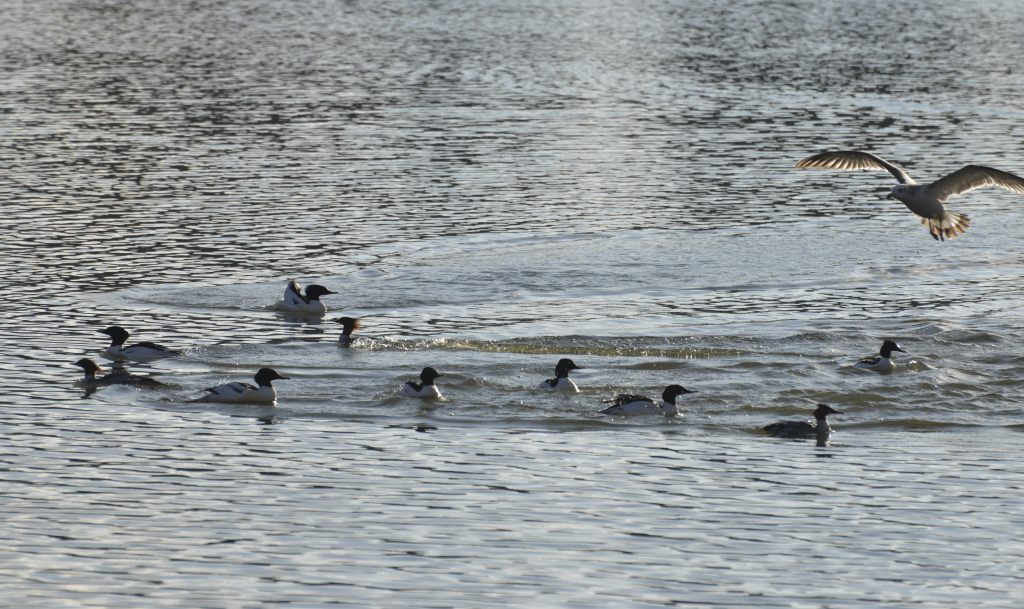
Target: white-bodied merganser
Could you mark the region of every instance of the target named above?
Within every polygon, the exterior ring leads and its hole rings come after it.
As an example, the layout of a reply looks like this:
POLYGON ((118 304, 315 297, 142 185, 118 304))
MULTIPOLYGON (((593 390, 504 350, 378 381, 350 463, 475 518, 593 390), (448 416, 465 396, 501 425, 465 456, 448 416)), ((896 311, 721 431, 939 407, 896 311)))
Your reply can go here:
POLYGON ((143 363, 174 356, 180 355, 180 351, 174 350, 161 345, 150 342, 141 342, 125 347, 124 344, 129 337, 129 333, 123 328, 119 326, 111 326, 98 331, 111 337, 111 345, 103 352, 114 360, 126 360, 143 363))
POLYGON ((95 376, 99 373, 104 371, 92 359, 83 358, 73 364, 83 369, 84 375, 82 382, 86 384, 105 385, 113 385, 117 384, 151 388, 163 386, 164 384, 150 377, 130 374, 120 362, 115 362, 110 372, 101 377, 95 376))
POLYGON ((322 315, 326 313, 326 306, 319 298, 325 295, 337 293, 319 284, 313 284, 306 286, 304 294, 296 281, 292 280, 286 286, 282 300, 276 304, 278 308, 284 311, 309 315, 322 315))
POLYGON ((565 358, 559 360, 555 368, 555 378, 545 380, 538 385, 536 389, 554 391, 579 392, 579 388, 568 376, 570 371, 583 368, 574 363, 571 359, 565 358))
POLYGON ((208 394, 196 401, 207 402, 234 403, 263 403, 270 404, 276 401, 276 392, 271 382, 275 380, 289 380, 270 368, 261 368, 255 375, 256 385, 239 382, 232 382, 206 389, 208 394))
POLYGON ((770 424, 761 429, 776 437, 799 438, 816 437, 819 445, 826 445, 832 430, 827 421, 827 416, 831 414, 845 414, 824 404, 818 404, 816 409, 812 413, 815 418, 815 422, 807 421, 783 421, 770 424))
POLYGON ((342 317, 334 320, 336 322, 342 325, 343 331, 339 338, 339 345, 346 347, 351 345, 354 340, 353 333, 361 328, 362 324, 361 320, 357 318, 347 317, 342 317))
POLYGON ((795 164, 799 168, 822 168, 846 170, 887 170, 901 183, 892 189, 888 197, 899 200, 911 211, 921 217, 921 223, 927 226, 932 237, 937 240, 952 239, 964 233, 970 225, 968 215, 946 211, 944 204, 948 198, 985 186, 995 186, 1024 195, 1024 178, 1007 172, 979 165, 968 165, 929 184, 918 184, 902 169, 871 153, 859 151, 835 151, 818 154, 804 159, 795 164))
POLYGON ((646 415, 661 414, 667 416, 677 416, 679 412, 676 402, 677 397, 684 394, 695 393, 697 391, 689 390, 680 385, 668 385, 662 393, 662 401, 658 403, 651 399, 643 396, 624 394, 616 395, 613 399, 604 401, 613 405, 601 411, 602 414, 615 415, 646 415))
POLYGON ((907 353, 902 347, 892 340, 885 340, 880 348, 879 355, 865 358, 859 361, 855 366, 857 368, 881 372, 891 372, 894 368, 894 364, 891 358, 894 351, 907 353))
POLYGON ((427 399, 440 399, 442 395, 434 384, 435 380, 443 375, 439 373, 432 367, 425 367, 420 374, 420 383, 409 381, 405 382, 401 388, 401 395, 409 397, 415 397, 427 399))

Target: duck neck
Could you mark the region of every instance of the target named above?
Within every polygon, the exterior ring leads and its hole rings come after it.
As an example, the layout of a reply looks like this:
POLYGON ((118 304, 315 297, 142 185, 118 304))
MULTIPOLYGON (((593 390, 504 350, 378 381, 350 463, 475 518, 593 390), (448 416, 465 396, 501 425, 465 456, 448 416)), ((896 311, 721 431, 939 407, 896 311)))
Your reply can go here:
POLYGON ((824 447, 829 445, 831 430, 825 418, 817 419, 816 432, 816 446, 820 447, 824 447))

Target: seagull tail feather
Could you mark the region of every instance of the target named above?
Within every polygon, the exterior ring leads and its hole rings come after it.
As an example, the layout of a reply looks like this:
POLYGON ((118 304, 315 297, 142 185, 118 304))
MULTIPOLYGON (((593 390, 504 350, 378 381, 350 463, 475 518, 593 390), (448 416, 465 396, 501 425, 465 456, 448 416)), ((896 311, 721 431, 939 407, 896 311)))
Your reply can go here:
POLYGON ((922 218, 921 223, 929 228, 931 236, 936 240, 944 241, 947 239, 953 239, 962 234, 970 227, 970 219, 966 214, 950 212, 945 212, 942 217, 937 219, 927 218, 922 218))

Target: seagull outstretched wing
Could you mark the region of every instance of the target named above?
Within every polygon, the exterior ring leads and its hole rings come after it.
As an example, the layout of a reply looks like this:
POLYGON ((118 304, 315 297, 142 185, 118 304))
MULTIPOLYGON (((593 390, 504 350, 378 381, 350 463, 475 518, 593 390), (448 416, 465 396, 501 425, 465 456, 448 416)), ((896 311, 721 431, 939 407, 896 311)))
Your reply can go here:
POLYGON ((912 185, 916 183, 904 170, 881 158, 871 153, 859 151, 833 151, 818 154, 801 160, 796 164, 796 168, 819 168, 849 170, 884 170, 890 172, 900 183, 912 185))
POLYGON ((1024 195, 1024 179, 1013 174, 988 167, 976 165, 968 165, 928 185, 927 190, 941 202, 945 202, 948 197, 958 195, 974 189, 989 186, 997 186, 1024 195))

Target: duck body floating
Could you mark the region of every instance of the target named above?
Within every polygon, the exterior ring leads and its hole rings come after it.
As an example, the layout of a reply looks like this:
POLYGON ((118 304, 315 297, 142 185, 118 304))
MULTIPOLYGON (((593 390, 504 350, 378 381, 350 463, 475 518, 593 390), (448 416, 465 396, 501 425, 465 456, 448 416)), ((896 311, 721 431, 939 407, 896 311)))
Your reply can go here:
POLYGON ((313 316, 324 315, 327 310, 326 305, 319 299, 323 296, 337 293, 321 285, 317 284, 310 284, 303 290, 295 280, 291 280, 286 286, 282 299, 276 305, 278 309, 287 312, 313 316))
POLYGON ((435 380, 443 375, 439 373, 432 367, 426 367, 421 371, 420 378, 420 382, 408 381, 403 384, 400 390, 401 395, 408 397, 414 397, 424 399, 439 399, 443 397, 434 383, 435 380))
POLYGON ((579 389, 575 382, 569 378, 569 372, 573 370, 582 369, 582 367, 576 365, 571 359, 563 358, 558 361, 555 368, 555 378, 544 380, 536 388, 540 390, 578 393, 579 389))
POLYGON ((663 392, 661 402, 656 402, 649 397, 629 394, 620 394, 605 402, 613 404, 600 412, 603 414, 618 416, 657 415, 672 417, 680 415, 676 400, 681 395, 695 393, 697 391, 689 390, 680 385, 668 385, 663 392))
POLYGON ((181 352, 158 344, 146 341, 124 346, 131 334, 120 326, 111 326, 98 331, 111 337, 111 344, 102 352, 115 361, 124 360, 142 363, 179 355, 181 352))
POLYGON ((237 382, 231 382, 206 389, 208 394, 196 401, 204 402, 274 404, 277 396, 275 388, 271 385, 273 380, 288 380, 288 378, 281 375, 275 370, 271 368, 260 368, 254 377, 256 384, 237 382))

